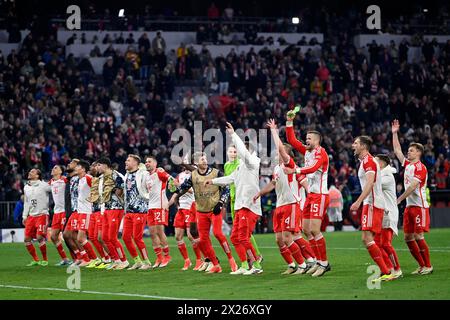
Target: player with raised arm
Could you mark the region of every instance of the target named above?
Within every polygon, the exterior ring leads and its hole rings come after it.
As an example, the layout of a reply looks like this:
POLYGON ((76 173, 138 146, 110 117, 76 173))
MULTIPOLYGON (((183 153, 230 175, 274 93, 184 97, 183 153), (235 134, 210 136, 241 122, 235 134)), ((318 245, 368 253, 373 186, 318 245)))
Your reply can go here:
POLYGON ((227 133, 232 136, 232 141, 236 148, 240 162, 238 167, 231 175, 206 180, 205 185, 227 186, 234 183, 236 187, 236 196, 235 207, 236 211, 231 236, 231 241, 233 244, 241 262, 241 267, 237 270, 230 273, 236 275, 245 274, 243 275, 261 274, 263 270, 255 250, 250 240, 250 238, 258 220, 262 214, 260 201, 254 202, 253 197, 260 191, 259 184, 259 177, 260 159, 254 150, 249 151, 244 143, 234 130, 231 124, 227 122, 227 133), (250 270, 247 255, 252 265, 250 270))
POLYGON ((382 229, 381 234, 377 234, 375 240, 380 248, 382 250, 386 253, 389 262, 386 263, 388 267, 392 266, 391 274, 397 278, 401 277, 402 273, 396 252, 392 245, 393 234, 398 235, 398 223, 399 215, 396 192, 396 182, 393 174, 398 171, 390 165, 391 160, 390 160, 389 156, 382 154, 377 154, 375 160, 380 164, 381 173, 382 189, 385 202, 385 207, 382 225, 382 229))
POLYGON ((129 154, 125 162, 125 168, 127 172, 124 177, 125 185, 124 192, 125 212, 123 230, 123 240, 128 251, 134 260, 134 264, 127 270, 147 270, 153 268, 148 257, 148 252, 143 238, 143 234, 147 219, 149 195, 148 193, 147 184, 150 178, 150 174, 142 163, 140 157, 133 154, 129 154), (138 247, 141 257, 139 255, 134 244, 138 247))
POLYGON ((46 245, 47 229, 49 221, 49 195, 51 192, 51 188, 49 184, 41 180, 42 178, 40 169, 33 168, 28 172, 28 181, 24 188, 24 208, 22 216, 22 222, 25 227, 25 245, 29 253, 34 260, 26 266, 36 266, 34 265, 48 266, 47 250, 46 245), (42 260, 40 262, 32 241, 33 239, 37 239, 42 256, 42 260))
POLYGON ((153 248, 157 258, 152 268, 162 267, 160 268, 166 267, 171 260, 167 238, 164 227, 168 225, 169 216, 168 205, 168 200, 166 194, 166 189, 169 179, 173 179, 163 168, 159 168, 156 158, 147 156, 145 165, 150 174, 150 177, 147 184, 149 192, 149 209, 147 217, 147 222, 149 226, 150 230, 153 248))
MULTIPOLYGON (((227 176, 231 174, 236 170, 238 166, 240 161, 237 155, 236 145, 230 145, 227 150, 228 161, 224 165, 224 175, 227 176)), ((232 221, 234 222, 235 210, 234 208, 236 195, 235 197, 236 190, 234 183, 230 185, 230 205, 232 221)), ((259 258, 258 261, 262 263, 262 256, 260 252, 259 248, 253 235, 252 234, 251 241, 253 246, 259 258)))
POLYGON ((124 178, 118 171, 111 169, 111 162, 109 158, 102 158, 97 161, 97 170, 100 175, 98 188, 99 194, 99 201, 102 218, 102 234, 103 240, 108 247, 110 256, 113 262, 109 264, 104 268, 107 270, 121 270, 126 269, 129 265, 122 245, 118 238, 118 234, 120 226, 124 213, 123 195, 124 185, 124 178))
POLYGON ((367 136, 359 136, 353 142, 352 147, 354 154, 361 162, 358 172, 358 177, 361 185, 362 191, 359 197, 350 207, 350 211, 357 211, 363 203, 363 207, 361 220, 362 240, 375 263, 379 266, 382 276, 372 281, 389 281, 395 278, 385 263, 381 250, 375 241, 375 236, 381 232, 385 205, 382 189, 381 172, 379 165, 369 151, 372 145, 372 139, 367 136))
POLYGON ((78 218, 76 229, 78 231, 77 238, 79 245, 81 245, 86 252, 90 260, 86 260, 79 264, 80 267, 88 266, 92 261, 97 259, 97 256, 91 244, 88 240, 88 232, 92 217, 92 204, 89 200, 92 181, 92 176, 88 174, 90 166, 87 161, 82 160, 77 164, 76 169, 77 175, 79 179, 78 186, 77 208, 78 218))
MULTIPOLYGON (((214 235, 227 255, 230 265, 232 271, 237 270, 237 265, 231 253, 230 247, 226 238, 222 232, 222 224, 223 222, 221 213, 224 205, 228 199, 229 195, 229 187, 222 187, 211 185, 205 185, 205 181, 218 177, 223 176, 223 173, 216 169, 209 166, 205 152, 196 152, 193 156, 194 163, 198 168, 191 172, 191 177, 187 178, 179 187, 169 203, 171 205, 192 188, 194 190, 194 194, 197 212, 197 218, 198 232, 200 240, 199 245, 205 257, 211 261, 212 266, 206 269, 206 273, 221 273, 222 269, 214 251, 209 234, 212 223, 214 235)), ((199 271, 203 270, 205 268, 200 268, 199 271)))
MULTIPOLYGON (((292 147, 287 144, 283 145, 279 137, 275 122, 272 118, 267 124, 271 131, 277 149, 279 165, 275 166, 272 180, 259 192, 253 198, 254 203, 260 197, 270 192, 275 189, 277 197, 276 208, 273 214, 273 227, 276 234, 276 240, 282 256, 288 265, 288 269, 282 274, 290 274, 295 273, 302 274, 306 272, 306 264, 300 248, 294 240, 294 236, 300 234, 301 230, 301 215, 299 182, 297 181, 296 174, 284 174, 282 166, 284 165, 295 169, 295 164, 293 160, 292 147), (294 258, 297 265, 293 262, 294 258)), ((300 180, 307 186, 307 180, 305 175, 300 180)))
POLYGON ((59 255, 62 260, 56 265, 61 266, 66 266, 72 263, 67 257, 67 256, 60 239, 60 235, 64 228, 66 220, 65 203, 65 194, 64 192, 68 181, 66 177, 62 175, 64 171, 60 165, 55 165, 52 169, 51 174, 52 178, 49 182, 51 189, 52 196, 54 204, 52 221, 51 230, 51 239, 57 250, 59 255))
POLYGON ((420 160, 424 152, 424 148, 422 144, 418 143, 411 143, 409 146, 406 159, 402 152, 398 136, 400 125, 398 120, 394 120, 392 124, 393 146, 394 152, 398 159, 405 168, 404 177, 405 192, 396 200, 399 205, 406 198, 406 207, 403 217, 403 224, 405 240, 412 255, 420 266, 412 273, 424 275, 432 273, 433 269, 430 260, 429 248, 424 237, 424 233, 429 231, 430 223, 429 206, 426 196, 426 190, 428 174, 426 166, 420 160))
POLYGON ((297 174, 306 175, 308 179, 309 192, 304 205, 303 214, 303 230, 308 239, 317 259, 317 263, 306 272, 315 277, 321 276, 331 270, 327 257, 326 242, 321 230, 321 226, 324 216, 327 212, 329 202, 328 185, 327 187, 328 180, 329 158, 327 153, 324 148, 320 145, 322 139, 321 134, 317 131, 308 131, 306 137, 306 145, 296 139, 293 126, 293 121, 295 117, 295 113, 289 112, 287 116, 286 129, 286 134, 288 143, 305 157, 305 166, 294 169, 285 167, 284 172, 288 174, 296 172, 297 174))

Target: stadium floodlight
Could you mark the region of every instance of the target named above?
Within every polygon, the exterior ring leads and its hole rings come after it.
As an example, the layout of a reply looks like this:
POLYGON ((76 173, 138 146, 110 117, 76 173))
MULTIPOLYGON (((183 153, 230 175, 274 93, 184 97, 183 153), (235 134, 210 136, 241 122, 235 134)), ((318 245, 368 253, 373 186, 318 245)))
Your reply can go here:
POLYGON ((124 12, 125 10, 124 9, 120 9, 119 12, 118 17, 124 17, 124 12))
POLYGON ((428 9, 424 8, 423 11, 425 13, 429 12, 428 11, 428 9))
POLYGON ((299 17, 293 17, 292 20, 292 24, 299 24, 300 22, 300 21, 299 17))

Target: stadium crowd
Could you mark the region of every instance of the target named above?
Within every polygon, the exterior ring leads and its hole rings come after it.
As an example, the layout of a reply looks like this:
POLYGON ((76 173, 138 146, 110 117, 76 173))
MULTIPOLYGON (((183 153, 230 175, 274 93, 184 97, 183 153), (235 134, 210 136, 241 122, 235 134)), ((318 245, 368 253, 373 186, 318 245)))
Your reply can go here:
MULTIPOLYGON (((338 34, 338 44, 334 53, 328 42, 323 43, 320 56, 311 51, 303 52, 293 45, 284 50, 265 48, 258 52, 251 50, 245 53, 231 52, 225 57, 212 58, 206 46, 199 52, 183 44, 175 51, 166 52, 162 33, 155 39, 144 38, 123 41, 130 44, 130 49, 122 53, 111 46, 104 52, 95 51, 90 55, 108 57, 101 77, 96 76, 87 57, 65 56, 65 45, 58 42, 54 36, 34 36, 31 32, 22 42, 20 51, 5 55, 0 52, 0 200, 17 201, 21 195, 26 172, 36 166, 48 174, 54 164, 67 165, 73 156, 91 160, 107 154, 120 171, 124 173, 124 162, 128 153, 154 155, 168 172, 174 174, 179 170, 170 162, 170 153, 174 143, 169 139, 174 129, 182 127, 192 131, 195 120, 203 121, 203 128, 223 127, 226 118, 237 128, 261 128, 268 119, 274 117, 279 124, 284 124, 286 111, 297 104, 303 105, 299 118, 300 133, 313 128, 325 136, 323 145, 332 157, 330 173, 343 193, 347 209, 351 201, 351 193, 360 191, 351 144, 355 136, 366 134, 374 138, 373 154, 392 153, 389 130, 391 119, 398 118, 402 126, 401 144, 405 149, 411 140, 423 143, 426 149, 424 161, 429 171, 429 187, 446 190, 450 185, 450 162, 449 129, 450 41, 443 44, 415 39, 413 44, 422 46, 423 60, 412 64, 405 61, 410 44, 404 42, 398 46, 393 42, 388 46, 371 44, 367 55, 353 45, 346 34, 338 34), (202 84, 183 93, 181 98, 174 95, 176 82, 186 79, 202 84)), ((270 196, 262 200, 267 213, 271 207, 270 196)), ((112 38, 105 43, 119 43, 112 38)), ((400 166, 392 157, 395 168, 400 166)), ((253 37, 250 31, 245 37, 253 37)))

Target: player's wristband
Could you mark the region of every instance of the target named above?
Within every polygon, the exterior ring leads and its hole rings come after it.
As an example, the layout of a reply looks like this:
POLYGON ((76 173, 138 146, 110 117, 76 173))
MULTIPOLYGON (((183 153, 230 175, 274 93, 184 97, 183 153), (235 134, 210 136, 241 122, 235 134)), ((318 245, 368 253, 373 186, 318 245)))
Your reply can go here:
POLYGON ((293 126, 293 121, 288 121, 290 120, 286 121, 286 126, 289 127, 293 126))
POLYGON ((295 170, 296 174, 301 174, 301 168, 298 168, 298 166, 295 170))

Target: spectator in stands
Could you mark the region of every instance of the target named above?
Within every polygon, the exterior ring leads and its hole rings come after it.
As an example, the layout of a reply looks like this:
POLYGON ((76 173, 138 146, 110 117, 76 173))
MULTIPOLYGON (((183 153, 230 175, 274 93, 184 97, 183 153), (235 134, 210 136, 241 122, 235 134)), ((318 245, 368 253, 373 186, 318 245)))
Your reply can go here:
POLYGON ((200 25, 198 28, 196 35, 196 43, 199 44, 203 44, 208 41, 208 34, 203 25, 200 25))
POLYGON ((109 56, 103 66, 103 73, 102 71, 103 76, 103 80, 106 86, 110 86, 113 82, 113 81, 116 76, 117 71, 113 64, 113 57, 111 56, 109 56))
POLYGON ((229 84, 231 80, 231 74, 225 63, 226 62, 221 61, 217 71, 217 78, 219 86, 219 95, 223 95, 228 93, 229 84))
POLYGON ((230 2, 227 7, 224 10, 224 11, 223 15, 225 20, 232 21, 234 17, 234 9, 232 8, 230 2))
POLYGON ((163 51, 161 52, 165 53, 166 47, 166 42, 162 35, 160 31, 159 30, 156 34, 156 36, 153 40, 152 42, 152 46, 153 50, 157 51, 158 50, 163 51))
POLYGON ((116 44, 124 44, 125 42, 125 40, 123 36, 123 35, 122 31, 119 35, 119 36, 115 41, 116 44))
POLYGON ((114 125, 116 126, 114 127, 119 127, 122 123, 122 113, 124 108, 122 103, 119 100, 118 96, 116 95, 114 95, 112 100, 110 100, 109 106, 113 115, 114 115, 115 121, 114 125))
POLYGON ((216 6, 214 2, 213 1, 208 9, 207 14, 208 19, 213 20, 215 20, 219 18, 220 14, 219 10, 216 6))
MULTIPOLYGON (((77 39, 77 34, 75 33, 73 33, 72 36, 67 39, 66 44, 67 46, 72 45, 74 44, 76 39, 77 39)), ((28 35, 27 38, 25 38, 24 43, 26 39, 28 41, 29 41, 28 35)))
POLYGON ((147 33, 144 32, 138 40, 138 44, 140 50, 143 46, 146 53, 148 50, 151 46, 150 41, 148 37, 147 33))
POLYGON ((126 44, 134 44, 135 42, 134 36, 133 33, 129 33, 129 35, 127 39, 125 41, 126 44))

